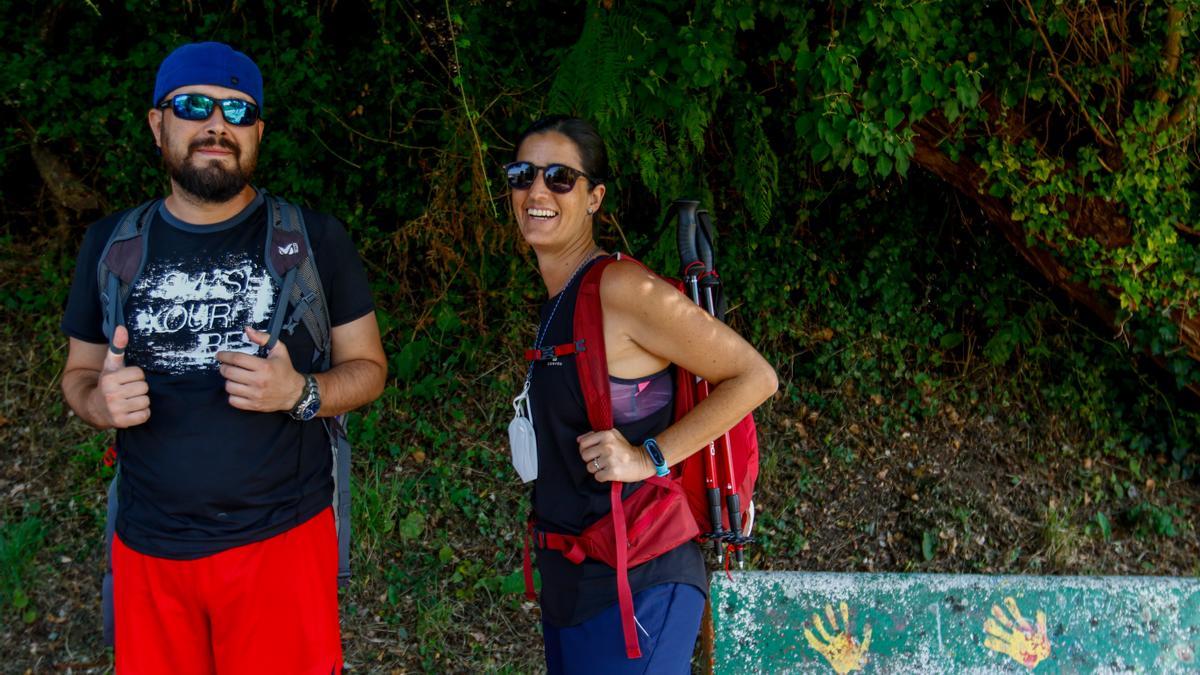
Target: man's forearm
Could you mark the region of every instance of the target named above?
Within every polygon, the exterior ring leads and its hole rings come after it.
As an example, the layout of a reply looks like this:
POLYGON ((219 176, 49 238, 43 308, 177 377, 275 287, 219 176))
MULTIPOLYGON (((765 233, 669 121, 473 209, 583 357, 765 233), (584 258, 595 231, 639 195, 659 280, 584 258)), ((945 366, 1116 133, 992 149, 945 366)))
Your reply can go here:
POLYGON ((321 404, 318 415, 325 417, 335 416, 362 406, 379 397, 383 390, 386 376, 386 368, 377 362, 365 359, 346 361, 325 372, 315 374, 320 392, 321 404))

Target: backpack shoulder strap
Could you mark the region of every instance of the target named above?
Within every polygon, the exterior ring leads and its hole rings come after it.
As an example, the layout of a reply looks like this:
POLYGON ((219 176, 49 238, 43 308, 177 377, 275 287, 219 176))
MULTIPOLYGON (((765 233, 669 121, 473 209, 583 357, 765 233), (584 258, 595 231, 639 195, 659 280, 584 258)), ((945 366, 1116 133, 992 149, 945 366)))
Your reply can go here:
MULTIPOLYGON (((268 228, 265 240, 264 258, 266 266, 273 279, 281 288, 268 330, 270 337, 262 353, 274 347, 282 331, 292 332, 302 323, 310 335, 316 348, 312 361, 319 373, 331 367, 331 328, 327 305, 301 208, 263 190, 267 206, 268 228)), ((334 487, 333 506, 337 536, 338 566, 338 584, 345 587, 351 575, 349 558, 351 531, 351 448, 346 431, 343 416, 319 418, 328 436, 333 456, 334 487)))
POLYGON ((618 252, 612 256, 601 259, 594 263, 581 280, 574 310, 573 331, 577 370, 592 430, 607 430, 613 427, 612 408, 605 348, 600 288, 603 274, 610 264, 620 261, 631 261, 646 269, 642 263, 631 257, 618 252))
POLYGON ((600 285, 604 270, 619 258, 619 255, 597 260, 582 278, 577 295, 573 319, 573 335, 576 347, 575 362, 589 421, 594 431, 608 430, 613 427, 611 396, 608 384, 608 372, 604 340, 603 317, 600 294, 600 285))
POLYGON ((102 312, 102 330, 110 345, 116 327, 125 324, 124 305, 134 284, 144 267, 149 239, 148 230, 161 199, 154 199, 143 203, 123 214, 107 240, 97 264, 97 285, 102 312))
POLYGON ((270 337, 264 349, 269 351, 277 341, 282 331, 293 332, 301 322, 312 338, 317 351, 312 360, 322 371, 330 366, 331 351, 330 321, 323 289, 317 269, 303 216, 299 207, 264 191, 269 223, 266 239, 264 257, 267 269, 281 290, 268 330, 270 337))

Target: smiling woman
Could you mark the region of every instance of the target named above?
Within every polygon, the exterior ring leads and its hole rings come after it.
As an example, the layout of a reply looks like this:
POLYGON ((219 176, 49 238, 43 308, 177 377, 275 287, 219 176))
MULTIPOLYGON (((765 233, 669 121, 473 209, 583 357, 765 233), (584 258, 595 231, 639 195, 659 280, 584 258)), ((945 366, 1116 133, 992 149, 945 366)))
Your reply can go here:
MULTIPOLYGON (((575 536, 611 515, 613 503, 634 504, 650 477, 661 475, 737 422, 776 390, 773 368, 742 338, 686 300, 674 288, 633 261, 619 257, 604 261, 599 291, 609 383, 614 403, 615 429, 596 429, 590 424, 572 354, 532 360, 519 403, 528 402, 534 440, 512 434, 514 463, 526 480, 535 480, 533 495, 546 665, 550 673, 688 672, 708 584, 700 548, 686 534, 660 554, 628 570, 627 583, 633 602, 633 621, 624 622, 617 587, 627 580, 607 563, 558 551, 545 542, 575 536), (719 385, 706 401, 678 420, 673 420, 672 362, 719 385)), ((594 242, 593 217, 603 203, 608 169, 604 143, 587 121, 553 116, 534 123, 518 141, 516 161, 506 166, 513 210, 522 236, 533 248, 549 298, 542 307, 533 354, 560 353, 552 346, 576 343, 572 322, 581 278, 606 255, 594 242)))

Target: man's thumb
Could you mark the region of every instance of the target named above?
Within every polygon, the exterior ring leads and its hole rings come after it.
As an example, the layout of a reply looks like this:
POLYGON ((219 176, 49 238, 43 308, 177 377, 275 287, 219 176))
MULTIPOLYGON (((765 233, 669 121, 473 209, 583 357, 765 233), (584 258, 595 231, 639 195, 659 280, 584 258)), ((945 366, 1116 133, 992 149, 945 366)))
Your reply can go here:
POLYGON ((265 346, 270 341, 270 335, 269 333, 257 330, 252 327, 246 325, 245 332, 248 338, 255 344, 261 347, 265 346))
POLYGON ((117 326, 114 330, 113 335, 104 359, 103 368, 104 372, 112 372, 125 367, 124 353, 129 341, 128 330, 123 326, 117 326))

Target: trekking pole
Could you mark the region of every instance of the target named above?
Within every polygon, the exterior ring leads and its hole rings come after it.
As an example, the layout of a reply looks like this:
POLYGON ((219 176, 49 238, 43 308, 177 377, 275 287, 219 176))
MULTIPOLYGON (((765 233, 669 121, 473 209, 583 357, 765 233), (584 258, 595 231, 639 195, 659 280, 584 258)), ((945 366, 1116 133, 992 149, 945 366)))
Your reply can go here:
MULTIPOLYGON (((682 263, 684 282, 694 302, 703 308, 700 291, 699 282, 706 270, 696 251, 697 209, 699 205, 697 201, 680 199, 674 203, 678 216, 677 241, 682 263)), ((717 451, 716 442, 711 441, 704 456, 704 478, 711 529, 705 536, 714 542, 718 565, 724 562, 724 539, 726 534, 722 529, 721 504, 721 491, 718 484, 717 451)), ((707 398, 709 391, 708 382, 697 376, 695 382, 697 404, 707 398)))
MULTIPOLYGON (((716 442, 721 476, 721 494, 725 498, 730 524, 727 540, 733 548, 736 560, 740 569, 744 567, 744 550, 745 540, 742 533, 740 498, 736 488, 737 483, 733 460, 732 447, 727 430, 716 442)), ((705 272, 698 282, 703 291, 704 307, 709 314, 722 321, 716 299, 721 283, 716 270, 715 250, 711 219, 707 211, 702 210, 697 213, 696 248, 701 261, 705 267, 705 272)))

